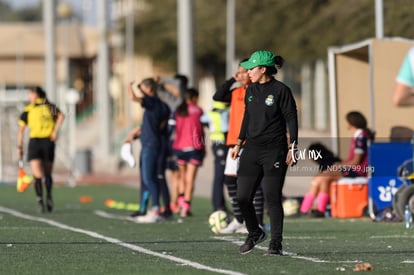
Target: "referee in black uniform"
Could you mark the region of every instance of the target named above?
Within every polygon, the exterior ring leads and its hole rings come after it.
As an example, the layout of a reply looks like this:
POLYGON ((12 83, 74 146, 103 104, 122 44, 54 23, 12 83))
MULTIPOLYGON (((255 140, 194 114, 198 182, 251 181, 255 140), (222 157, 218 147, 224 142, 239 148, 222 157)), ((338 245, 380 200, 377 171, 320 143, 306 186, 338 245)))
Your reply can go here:
POLYGON ((32 173, 34 177, 34 185, 40 213, 45 212, 45 206, 43 198, 43 191, 42 182, 43 178, 46 188, 46 206, 48 213, 53 210, 52 188, 53 182, 52 175, 53 163, 55 155, 55 143, 57 139, 59 130, 64 120, 64 115, 54 104, 48 101, 44 90, 38 86, 29 90, 29 99, 30 103, 26 106, 18 121, 19 125, 17 144, 19 160, 23 158, 23 144, 25 128, 27 127, 30 129, 28 149, 28 160, 30 164, 32 173))
POLYGON ((251 251, 255 245, 266 239, 266 232, 258 225, 252 200, 258 186, 261 182, 270 217, 271 233, 271 240, 269 244, 268 255, 282 255, 282 239, 284 214, 282 204, 282 191, 288 166, 296 165, 293 153, 297 149, 298 129, 297 111, 296 104, 289 87, 273 77, 284 62, 283 58, 268 51, 255 51, 247 61, 240 63, 247 70, 252 83, 247 89, 245 99, 245 109, 243 121, 237 145, 232 150, 232 157, 236 158, 239 153, 240 147, 244 147, 240 157, 240 164, 238 172, 237 191, 237 198, 249 233, 244 244, 240 248, 240 253, 245 254, 251 251), (288 125, 290 140, 288 146, 287 127, 288 125))

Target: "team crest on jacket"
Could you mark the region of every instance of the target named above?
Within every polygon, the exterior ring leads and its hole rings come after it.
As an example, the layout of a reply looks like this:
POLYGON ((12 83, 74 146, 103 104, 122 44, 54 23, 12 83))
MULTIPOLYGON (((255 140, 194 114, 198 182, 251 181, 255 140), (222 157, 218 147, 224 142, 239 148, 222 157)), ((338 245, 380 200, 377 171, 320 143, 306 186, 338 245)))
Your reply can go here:
POLYGON ((274 96, 272 95, 268 95, 265 101, 265 104, 268 106, 270 106, 274 104, 274 96))

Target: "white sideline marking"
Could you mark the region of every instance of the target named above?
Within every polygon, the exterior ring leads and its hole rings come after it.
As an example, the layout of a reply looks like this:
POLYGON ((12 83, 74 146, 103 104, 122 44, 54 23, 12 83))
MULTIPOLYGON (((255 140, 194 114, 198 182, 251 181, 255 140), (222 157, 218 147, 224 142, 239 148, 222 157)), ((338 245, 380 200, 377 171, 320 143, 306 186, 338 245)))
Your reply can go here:
MULTIPOLYGON (((299 259, 316 263, 357 263, 362 262, 357 260, 353 261, 332 261, 322 260, 318 258, 309 257, 303 256, 299 256, 295 253, 289 252, 283 250, 283 254, 292 258, 299 259)), ((226 241, 239 245, 243 244, 244 242, 232 237, 218 237, 216 236, 212 238, 216 239, 226 241)), ((257 250, 258 249, 267 251, 267 248, 259 245, 256 246, 257 250)))
POLYGON ((127 216, 122 216, 114 214, 109 213, 104 211, 98 210, 94 211, 94 213, 98 216, 105 218, 114 219, 125 220, 129 220, 127 216))
POLYGON ((105 236, 95 232, 82 229, 63 224, 55 221, 39 217, 29 215, 7 208, 0 206, 0 212, 7 213, 16 217, 22 218, 28 220, 45 223, 62 229, 84 234, 94 238, 101 239, 110 243, 125 247, 132 250, 142 253, 165 259, 185 265, 191 266, 196 269, 209 271, 223 274, 236 275, 246 275, 243 273, 237 272, 235 271, 215 268, 173 256, 167 255, 149 250, 139 246, 123 242, 117 239, 105 236))
POLYGON ((392 239, 399 238, 397 239, 404 238, 414 238, 414 236, 412 235, 390 235, 388 236, 371 236, 368 238, 375 239, 392 239))
MULTIPOLYGON (((291 236, 293 237, 286 236, 288 237, 283 237, 284 239, 297 240, 311 240, 316 238, 312 236, 291 236)), ((322 240, 332 240, 337 239, 336 237, 332 236, 329 236, 325 237, 317 237, 317 239, 322 240)))

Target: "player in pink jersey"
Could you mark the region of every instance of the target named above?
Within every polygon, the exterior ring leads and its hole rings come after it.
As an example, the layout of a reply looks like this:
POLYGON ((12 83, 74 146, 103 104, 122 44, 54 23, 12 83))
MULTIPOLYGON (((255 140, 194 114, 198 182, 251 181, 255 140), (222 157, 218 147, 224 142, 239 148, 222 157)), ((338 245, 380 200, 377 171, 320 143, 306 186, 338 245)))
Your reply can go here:
POLYGON ((197 102, 199 95, 197 90, 191 88, 185 91, 183 103, 178 106, 175 115, 175 138, 172 146, 177 159, 177 163, 179 167, 179 190, 178 205, 180 208, 180 216, 184 217, 189 215, 194 187, 195 178, 197 173, 198 167, 201 166, 205 155, 205 145, 203 127, 201 120, 204 111, 197 105, 197 102))

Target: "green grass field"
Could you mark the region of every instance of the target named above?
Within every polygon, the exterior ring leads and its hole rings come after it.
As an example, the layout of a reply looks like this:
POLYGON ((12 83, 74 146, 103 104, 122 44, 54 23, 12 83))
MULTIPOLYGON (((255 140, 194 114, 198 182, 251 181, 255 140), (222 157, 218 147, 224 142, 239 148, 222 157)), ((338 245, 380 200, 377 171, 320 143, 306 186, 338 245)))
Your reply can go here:
POLYGON ((96 215, 96 210, 118 215, 127 215, 130 211, 107 208, 104 203, 107 198, 127 202, 137 202, 138 190, 123 185, 66 187, 57 185, 54 190, 55 209, 54 213, 38 214, 32 187, 24 193, 17 193, 14 186, 1 185, 0 193, 0 274, 216 274, 350 274, 357 263, 369 262, 374 268, 373 274, 414 274, 414 230, 405 230, 403 223, 375 223, 368 219, 332 219, 286 218, 285 223, 284 257, 264 256, 268 241, 258 245, 252 253, 245 255, 238 254, 238 247, 246 236, 240 234, 228 235, 215 235, 209 230, 207 221, 210 210, 210 200, 203 198, 196 198, 193 203, 194 217, 154 224, 137 224, 130 221, 106 218, 96 215), (90 196, 93 200, 89 203, 80 203, 80 196, 90 196))

